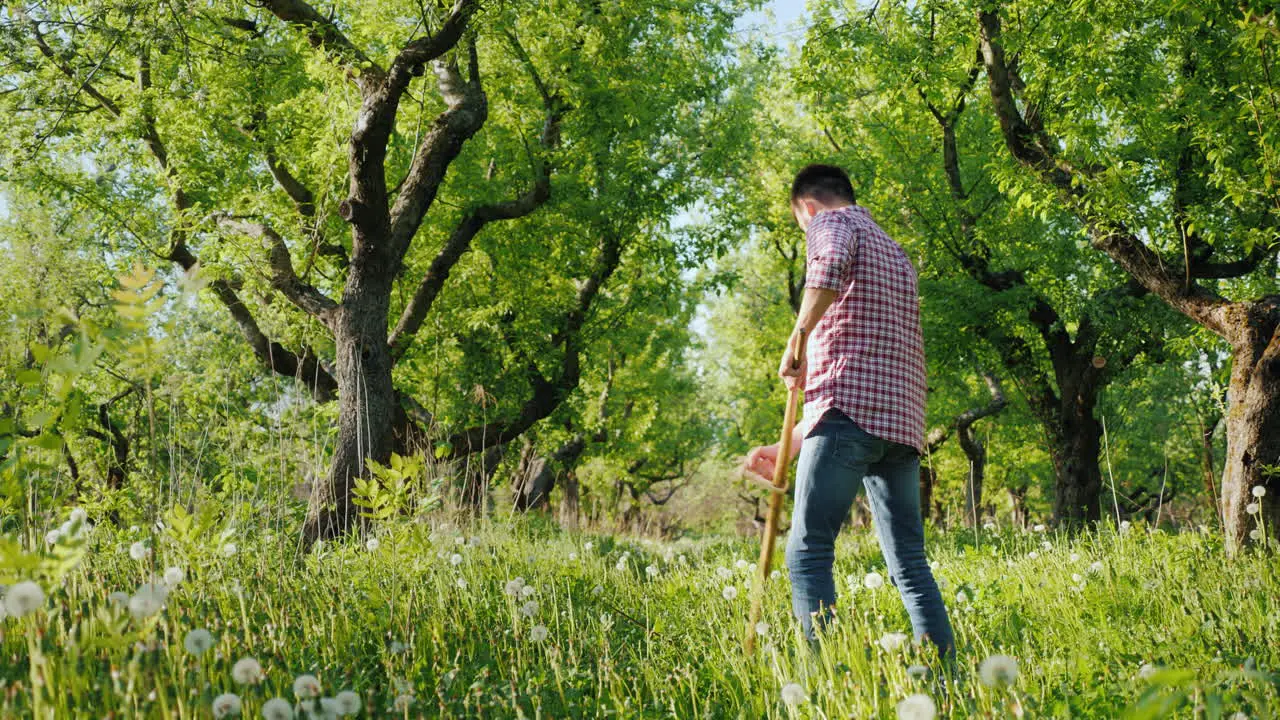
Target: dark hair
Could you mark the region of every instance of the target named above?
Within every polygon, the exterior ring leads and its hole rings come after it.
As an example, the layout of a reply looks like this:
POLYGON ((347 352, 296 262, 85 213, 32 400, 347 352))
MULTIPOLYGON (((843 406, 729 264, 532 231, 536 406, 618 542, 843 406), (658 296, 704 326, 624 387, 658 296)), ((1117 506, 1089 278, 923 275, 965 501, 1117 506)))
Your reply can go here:
POLYGON ((856 203, 855 193, 848 175, 841 167, 822 164, 810 164, 798 172, 792 184, 791 195, 791 203, 803 198, 810 198, 821 201, 842 200, 851 203, 856 203))

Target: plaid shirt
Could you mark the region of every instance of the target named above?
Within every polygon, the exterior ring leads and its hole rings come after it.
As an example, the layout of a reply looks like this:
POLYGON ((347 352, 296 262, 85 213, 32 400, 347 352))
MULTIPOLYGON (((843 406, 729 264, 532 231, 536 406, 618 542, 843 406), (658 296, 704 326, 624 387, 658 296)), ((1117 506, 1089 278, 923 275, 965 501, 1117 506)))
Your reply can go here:
POLYGON ((883 232, 863 207, 855 205, 818 213, 808 224, 805 287, 834 290, 839 294, 812 331, 806 349, 807 368, 803 415, 808 424, 805 435, 828 408, 836 407, 867 432, 887 440, 913 446, 923 454, 926 398, 926 373, 915 268, 903 249, 883 232))

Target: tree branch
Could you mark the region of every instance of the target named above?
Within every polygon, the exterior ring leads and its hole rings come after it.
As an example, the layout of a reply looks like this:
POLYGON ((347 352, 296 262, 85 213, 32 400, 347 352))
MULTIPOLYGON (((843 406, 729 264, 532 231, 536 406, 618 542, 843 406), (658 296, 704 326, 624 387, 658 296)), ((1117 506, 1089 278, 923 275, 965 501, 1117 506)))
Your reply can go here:
POLYGON ((218 213, 215 218, 220 226, 264 241, 269 253, 269 263, 272 271, 271 285, 299 308, 322 321, 325 325, 331 327, 337 303, 313 286, 300 280, 294 270, 289 252, 283 238, 269 226, 263 223, 251 222, 239 217, 218 213))

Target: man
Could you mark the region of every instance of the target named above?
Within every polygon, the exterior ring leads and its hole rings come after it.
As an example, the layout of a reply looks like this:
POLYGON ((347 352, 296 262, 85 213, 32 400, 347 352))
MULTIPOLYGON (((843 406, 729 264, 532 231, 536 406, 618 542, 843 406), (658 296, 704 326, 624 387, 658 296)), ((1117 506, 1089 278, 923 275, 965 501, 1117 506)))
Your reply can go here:
MULTIPOLYGON (((906 253, 875 224, 866 209, 857 205, 850 180, 842 168, 811 164, 796 175, 790 196, 793 215, 806 234, 806 272, 803 302, 778 373, 789 388, 799 386, 804 392, 803 424, 798 424, 792 440, 793 455, 798 451, 794 508, 785 557, 791 574, 793 611, 810 643, 834 611, 836 596, 832 573, 835 540, 861 485, 865 487, 890 579, 898 588, 919 642, 929 638, 943 657, 954 651, 953 631, 925 554, 919 490, 920 455, 923 450, 926 384, 916 271, 906 253), (792 364, 803 335, 807 353, 795 369, 792 364)), ((770 480, 780 451, 777 444, 753 449, 745 460, 746 469, 770 480)))

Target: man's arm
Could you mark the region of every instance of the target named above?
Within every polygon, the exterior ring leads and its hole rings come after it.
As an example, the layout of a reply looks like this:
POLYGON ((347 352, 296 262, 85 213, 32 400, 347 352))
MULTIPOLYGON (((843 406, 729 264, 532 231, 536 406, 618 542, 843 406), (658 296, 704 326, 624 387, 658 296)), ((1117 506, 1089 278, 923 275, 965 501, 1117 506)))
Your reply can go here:
POLYGON ((835 290, 820 288, 806 287, 804 293, 796 324, 790 337, 783 357, 780 363, 779 374, 789 389, 798 384, 803 390, 804 374, 807 369, 807 363, 800 350, 802 336, 806 343, 810 338, 814 328, 838 295, 835 290), (799 367, 792 367, 793 360, 799 360, 799 367))

